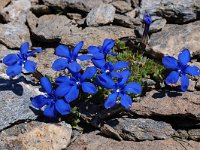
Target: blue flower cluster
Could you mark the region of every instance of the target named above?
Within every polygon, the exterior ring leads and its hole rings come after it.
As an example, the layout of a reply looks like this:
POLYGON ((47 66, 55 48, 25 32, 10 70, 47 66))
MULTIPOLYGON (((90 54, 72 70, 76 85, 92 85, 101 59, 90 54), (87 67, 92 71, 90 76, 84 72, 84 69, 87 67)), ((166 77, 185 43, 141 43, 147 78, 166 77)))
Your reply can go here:
POLYGON ((126 83, 130 75, 130 71, 126 69, 129 65, 129 63, 121 61, 112 64, 112 62, 107 62, 106 59, 107 55, 111 55, 116 56, 116 54, 112 52, 112 50, 115 44, 113 39, 105 39, 102 46, 88 46, 88 54, 78 55, 79 52, 82 48, 84 43, 82 41, 77 44, 73 50, 70 49, 64 45, 60 45, 55 49, 55 54, 61 58, 56 59, 52 66, 52 70, 58 71, 68 69, 69 75, 64 76, 60 76, 55 79, 56 88, 54 91, 50 82, 46 77, 41 78, 41 85, 47 94, 45 95, 40 95, 33 98, 32 101, 33 106, 39 109, 44 108, 44 113, 43 113, 46 117, 55 118, 58 114, 65 115, 69 114, 71 109, 70 104, 72 102, 78 98, 80 93, 83 92, 90 94, 94 94, 97 93, 97 86, 100 86, 104 88, 110 89, 114 92, 109 95, 105 103, 105 108, 110 108, 114 106, 119 101, 124 108, 129 109, 132 103, 132 101, 130 97, 127 93, 141 94, 142 88, 140 84, 132 82, 127 84, 126 83), (95 66, 88 67, 84 72, 80 65, 77 61, 77 59, 81 61, 87 60, 91 60, 95 66), (91 82, 91 79, 94 79, 94 83, 91 82))
POLYGON ((166 79, 166 84, 170 85, 171 84, 176 84, 180 77, 181 89, 182 91, 186 91, 188 89, 189 83, 189 78, 188 80, 187 74, 192 75, 190 76, 195 76, 200 75, 200 69, 196 66, 190 66, 187 64, 190 60, 191 58, 190 51, 188 49, 184 49, 178 56, 178 61, 176 58, 169 56, 164 56, 162 59, 162 61, 165 67, 173 70, 168 76, 166 79))

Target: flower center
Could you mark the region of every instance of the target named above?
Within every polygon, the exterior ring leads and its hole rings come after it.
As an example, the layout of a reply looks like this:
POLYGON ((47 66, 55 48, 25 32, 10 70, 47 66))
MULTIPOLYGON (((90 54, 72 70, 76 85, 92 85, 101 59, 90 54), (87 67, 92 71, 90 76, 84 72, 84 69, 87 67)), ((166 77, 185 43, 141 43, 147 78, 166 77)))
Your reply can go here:
POLYGON ((79 85, 80 85, 80 82, 77 81, 76 84, 79 85))
POLYGON ((122 90, 119 89, 117 89, 116 92, 118 93, 122 90))
POLYGON ((107 73, 108 73, 111 71, 109 70, 104 71, 107 73))

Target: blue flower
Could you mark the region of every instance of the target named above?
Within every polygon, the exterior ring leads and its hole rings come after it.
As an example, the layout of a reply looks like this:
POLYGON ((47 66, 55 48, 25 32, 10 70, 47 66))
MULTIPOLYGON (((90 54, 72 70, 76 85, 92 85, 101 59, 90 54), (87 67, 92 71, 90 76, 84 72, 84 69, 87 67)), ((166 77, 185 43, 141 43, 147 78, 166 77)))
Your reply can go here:
POLYGON ((191 66, 187 65, 191 58, 190 53, 188 49, 184 49, 178 56, 178 60, 173 57, 169 56, 165 56, 162 58, 162 62, 166 68, 170 69, 174 69, 173 70, 168 76, 166 79, 166 84, 176 84, 178 81, 180 76, 181 85, 181 89, 182 91, 186 91, 188 88, 189 84, 189 80, 186 74, 188 74, 192 76, 200 75, 200 70, 199 68, 195 66, 191 66))
POLYGON ((106 64, 106 60, 105 59, 108 54, 110 54, 114 56, 118 55, 110 51, 113 49, 115 43, 114 40, 110 39, 105 39, 103 45, 98 47, 94 46, 89 46, 88 48, 89 54, 90 52, 93 56, 92 59, 91 59, 95 66, 100 68, 104 66, 106 64))
POLYGON ((44 116, 51 118, 55 118, 58 114, 59 112, 62 115, 66 115, 70 113, 71 108, 69 104, 63 99, 59 98, 56 94, 54 90, 52 90, 52 86, 48 78, 44 77, 42 77, 40 81, 41 85, 46 92, 48 94, 44 95, 41 95, 37 96, 32 99, 32 105, 36 108, 40 109, 45 106, 43 114, 44 114, 44 116))
POLYGON ((91 56, 87 55, 84 55, 78 56, 79 51, 82 49, 84 43, 83 42, 84 41, 79 42, 75 47, 74 50, 69 50, 69 48, 63 45, 59 45, 56 49, 55 53, 58 57, 59 56, 64 58, 59 58, 53 62, 52 69, 56 71, 65 70, 67 68, 70 70, 68 71, 75 72, 79 72, 81 70, 81 66, 75 61, 78 59, 82 61, 86 60, 91 59, 91 56))
POLYGON ((56 83, 58 84, 58 88, 56 90, 56 95, 60 96, 64 96, 66 100, 68 103, 78 98, 79 93, 79 89, 82 88, 83 92, 85 92, 90 94, 94 94, 98 91, 97 90, 94 84, 89 82, 85 81, 86 79, 90 79, 96 74, 97 70, 97 68, 95 67, 88 67, 83 74, 78 73, 74 73, 70 78, 66 76, 61 76, 56 79, 56 83))
POLYGON ((9 54, 3 58, 3 63, 8 66, 6 73, 9 77, 14 77, 20 74, 21 74, 22 70, 23 65, 24 67, 24 69, 29 73, 34 73, 36 69, 37 64, 35 62, 28 60, 28 57, 32 57, 35 53, 40 52, 42 52, 42 49, 37 49, 29 53, 28 52, 29 48, 29 44, 30 43, 26 42, 22 44, 20 48, 20 53, 18 54, 9 54))
POLYGON ((112 62, 107 62, 104 66, 100 68, 102 73, 106 73, 104 74, 109 75, 113 77, 120 78, 121 76, 120 72, 115 72, 118 71, 129 66, 129 63, 128 62, 120 61, 118 62, 117 62, 114 64, 110 63, 112 62))
POLYGON ((152 20, 150 15, 148 14, 146 14, 143 16, 143 20, 146 25, 150 26, 152 24, 152 20))
POLYGON ((122 76, 122 78, 119 78, 115 84, 114 80, 111 77, 106 75, 107 74, 103 74, 97 77, 96 82, 101 85, 101 86, 105 88, 112 89, 113 91, 113 93, 109 95, 104 105, 106 109, 113 107, 116 103, 119 98, 120 98, 120 101, 121 105, 127 109, 129 109, 130 108, 132 104, 132 100, 131 100, 130 96, 127 95, 127 93, 141 94, 142 90, 142 89, 141 85, 135 82, 131 82, 127 84, 125 84, 129 78, 130 72, 129 70, 124 70, 126 71, 121 72, 122 76))

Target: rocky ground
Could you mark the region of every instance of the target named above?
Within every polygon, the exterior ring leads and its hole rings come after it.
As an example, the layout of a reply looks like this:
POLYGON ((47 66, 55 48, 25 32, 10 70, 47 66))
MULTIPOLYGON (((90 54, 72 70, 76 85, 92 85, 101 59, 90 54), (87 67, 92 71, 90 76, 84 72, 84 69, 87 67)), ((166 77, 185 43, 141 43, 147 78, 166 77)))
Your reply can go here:
MULTIPOLYGON (((63 149, 76 150, 102 150, 106 149, 111 150, 115 149, 140 150, 200 150, 200 77, 191 79, 189 90, 185 93, 152 89, 138 102, 134 102, 129 112, 116 108, 113 110, 105 110, 100 107, 89 104, 84 104, 80 110, 81 116, 90 124, 86 124, 87 128, 83 133, 73 129, 70 125, 64 122, 54 123, 48 123, 50 120, 43 120, 35 115, 39 113, 32 109, 30 98, 41 93, 38 89, 38 84, 33 83, 28 77, 22 76, 18 79, 10 82, 8 78, 5 74, 5 66, 0 65, 0 149, 5 150, 59 150, 63 149)), ((54 77, 59 75, 51 69, 52 62, 58 57, 54 55, 54 48, 61 43, 73 46, 80 41, 83 40, 85 44, 84 49, 91 45, 100 45, 105 38, 111 38, 115 40, 127 38, 132 41, 141 37, 143 30, 142 16, 147 11, 152 17, 153 23, 150 29, 150 34, 149 43, 146 49, 148 54, 153 58, 159 60, 164 55, 168 55, 177 56, 180 51, 186 47, 191 51, 192 57, 191 63, 200 67, 200 0, 0 0, 0 61, 6 54, 13 53, 17 53, 21 44, 25 41, 30 42, 33 48, 42 47, 46 52, 37 55, 38 69, 41 73, 54 77)), ((90 65, 87 63, 81 65, 84 66, 90 65)))

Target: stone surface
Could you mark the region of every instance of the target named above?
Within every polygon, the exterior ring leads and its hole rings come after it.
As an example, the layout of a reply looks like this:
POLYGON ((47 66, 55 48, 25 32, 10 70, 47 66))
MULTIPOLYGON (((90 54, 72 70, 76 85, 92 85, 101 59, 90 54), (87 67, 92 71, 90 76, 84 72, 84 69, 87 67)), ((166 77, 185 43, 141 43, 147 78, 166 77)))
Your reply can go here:
POLYGON ((145 97, 141 99, 141 102, 134 102, 130 110, 134 114, 145 116, 158 116, 162 117, 173 116, 188 118, 192 118, 198 120, 200 120, 200 100, 199 102, 200 95, 200 91, 192 92, 179 93, 175 92, 167 92, 163 91, 159 92, 154 90, 148 93, 147 93, 145 97))
POLYGON ((119 15, 121 14, 116 14, 114 19, 114 23, 118 25, 125 26, 123 27, 133 28, 134 29, 136 25, 141 25, 141 23, 138 19, 134 18, 130 18, 129 16, 119 15))
POLYGON ((153 140, 157 140, 157 139, 161 140, 170 138, 175 132, 172 128, 171 125, 161 121, 155 121, 151 119, 146 119, 140 118, 136 119, 124 118, 117 118, 107 121, 106 124, 107 124, 113 128, 124 140, 134 141, 153 140))
POLYGON ((119 39, 123 37, 127 37, 132 36, 130 37, 135 37, 135 34, 133 29, 123 27, 119 26, 104 26, 100 27, 88 27, 82 30, 78 33, 73 33, 73 31, 70 35, 66 35, 62 38, 61 43, 65 43, 70 45, 74 45, 80 41, 83 40, 84 42, 84 48, 86 48, 91 45, 98 45, 96 46, 102 45, 103 41, 107 38, 111 38, 115 40, 119 39))
POLYGON ((196 90, 195 88, 196 82, 191 80, 190 81, 188 88, 189 89, 187 90, 192 92, 196 90))
POLYGON ((67 9, 80 10, 84 12, 88 12, 93 8, 99 6, 101 4, 103 4, 102 0, 41 0, 43 1, 45 5, 53 7, 59 7, 65 9, 67 9))
POLYGON ((9 4, 11 0, 1 0, 0 3, 0 11, 8 4, 9 4))
POLYGON ((131 17, 129 18, 134 19, 136 17, 137 11, 135 9, 131 11, 126 13, 126 16, 131 17))
POLYGON ((31 43, 29 30, 26 25, 14 22, 15 23, 1 24, 0 25, 0 43, 8 47, 9 48, 13 49, 15 48, 19 48, 23 42, 27 41, 31 43))
POLYGON ((17 149, 20 150, 60 150, 65 148, 69 145, 71 137, 72 129, 70 125, 68 124, 61 124, 63 125, 57 124, 50 124, 32 121, 33 122, 23 123, 19 124, 12 127, 1 132, 0 137, 0 149, 5 150, 17 149))
POLYGON ((90 132, 92 133, 82 135, 71 144, 70 145, 67 149, 68 150, 106 150, 104 149, 109 150, 198 150, 200 146, 200 142, 181 140, 175 140, 171 139, 165 140, 145 141, 141 142, 125 141, 119 141, 121 142, 112 139, 106 138, 98 134, 100 133, 97 132, 90 132))
POLYGON ((86 18, 86 22, 88 26, 95 26, 102 25, 110 23, 112 23, 114 19, 115 12, 115 8, 110 4, 101 4, 101 5, 92 9, 88 14, 86 18))
POLYGON ((141 11, 140 17, 142 18, 145 12, 147 12, 152 16, 157 16, 155 15, 161 16, 165 18, 170 22, 177 23, 184 23, 198 19, 199 19, 198 13, 200 9, 200 1, 198 0, 142 0, 141 2, 141 6, 140 13, 141 11))
POLYGON ((163 31, 154 34, 150 37, 149 46, 148 50, 151 55, 157 58, 161 58, 163 55, 178 56, 178 55, 183 48, 188 48, 193 56, 195 55, 199 55, 200 53, 200 48, 199 50, 200 45, 199 40, 200 32, 199 27, 200 29, 200 21, 196 21, 196 22, 183 25, 180 25, 168 24, 161 30, 163 31))
POLYGON ((115 1, 111 4, 116 8, 116 11, 120 13, 125 13, 132 10, 133 9, 130 4, 125 1, 115 1))
POLYGON ((47 14, 51 14, 52 12, 52 11, 48 6, 44 5, 32 5, 31 10, 35 15, 40 16, 47 14))
POLYGON ((28 24, 31 29, 31 32, 37 37, 36 40, 42 40, 43 42, 50 41, 60 41, 63 36, 69 36, 71 32, 77 33, 76 32, 80 31, 76 26, 72 25, 72 23, 70 19, 63 15, 44 15, 39 18, 38 18, 31 13, 28 14, 27 20, 28 24))
POLYGON ((163 29, 165 26, 167 22, 166 19, 159 19, 157 20, 156 20, 152 23, 150 27, 150 31, 148 32, 153 33, 154 33, 159 31, 163 29))
POLYGON ((196 86, 195 86, 199 91, 200 89, 200 78, 199 78, 196 83, 196 86))
POLYGON ((31 83, 25 81, 25 80, 22 76, 21 78, 10 81, 8 77, 4 74, 0 73, 0 114, 4 114, 0 117, 0 131, 5 128, 6 128, 15 123, 18 122, 26 120, 31 120, 36 118, 36 116, 33 111, 28 107, 31 106, 31 102, 30 98, 39 95, 37 94, 41 94, 36 87, 36 86, 31 85, 31 83))
POLYGON ((10 4, 6 7, 1 10, 0 13, 3 17, 3 18, 6 22, 17 21, 17 22, 24 23, 26 20, 26 16, 31 7, 31 2, 28 0, 12 0, 10 4))

